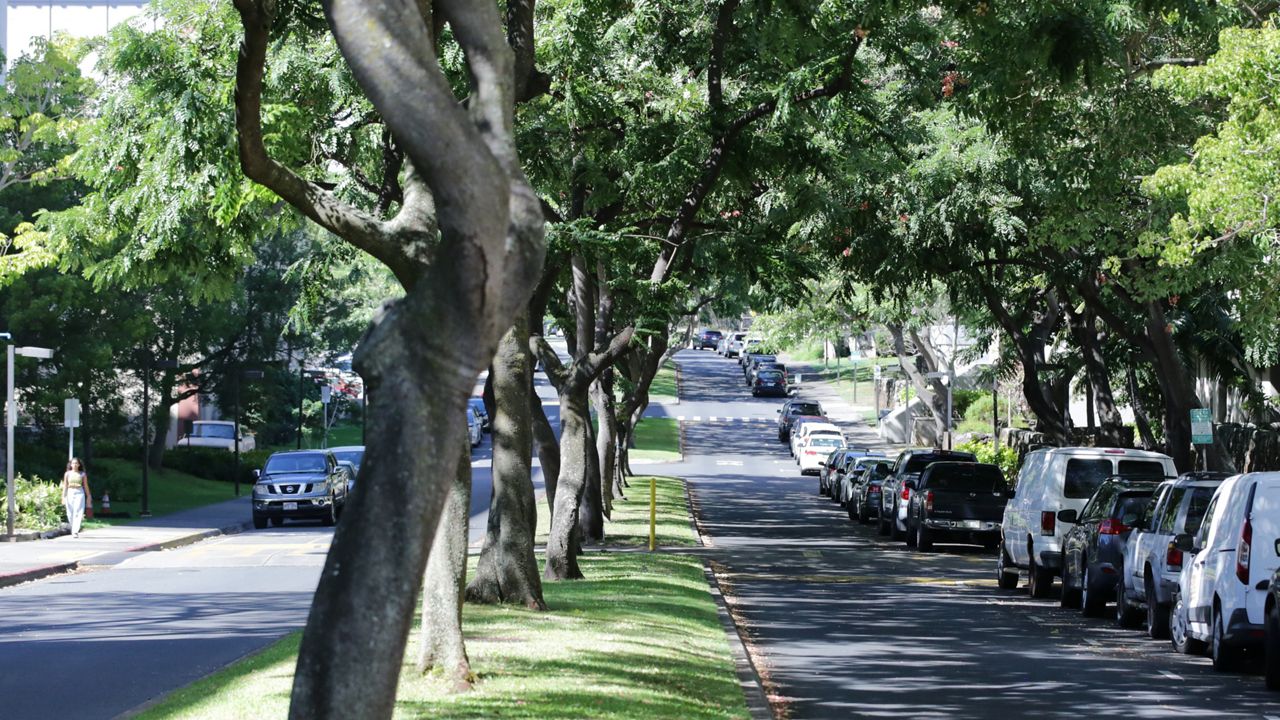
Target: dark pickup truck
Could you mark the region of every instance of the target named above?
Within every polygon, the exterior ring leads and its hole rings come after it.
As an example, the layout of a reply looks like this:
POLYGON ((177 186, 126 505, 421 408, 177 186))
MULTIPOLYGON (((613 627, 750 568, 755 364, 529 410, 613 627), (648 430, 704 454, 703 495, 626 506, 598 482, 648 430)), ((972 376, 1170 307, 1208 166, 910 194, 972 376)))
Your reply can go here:
POLYGON ((996 465, 971 462, 936 462, 929 465, 917 480, 906 481, 914 484, 907 516, 907 542, 922 551, 929 551, 935 541, 975 543, 993 549, 999 544, 1001 523, 1009 495, 1004 477, 996 465))

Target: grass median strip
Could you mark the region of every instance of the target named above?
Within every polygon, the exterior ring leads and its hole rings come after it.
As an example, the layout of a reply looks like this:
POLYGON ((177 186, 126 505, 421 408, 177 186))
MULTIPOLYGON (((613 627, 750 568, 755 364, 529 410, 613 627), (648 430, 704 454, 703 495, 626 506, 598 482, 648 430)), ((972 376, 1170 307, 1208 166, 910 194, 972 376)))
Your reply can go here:
MULTIPOLYGON (((477 683, 471 692, 452 694, 436 678, 419 676, 410 662, 403 667, 397 701, 396 718, 747 718, 747 712, 723 632, 697 557, 639 552, 591 552, 580 559, 587 580, 545 584, 544 594, 551 611, 542 614, 512 607, 464 606, 464 630, 477 683)), ((146 719, 191 718, 215 720, 285 718, 300 634, 295 632, 263 651, 173 694, 139 716, 146 719)), ((629 499, 615 504, 615 520, 607 525, 611 543, 629 546, 648 539, 648 477, 634 477, 629 499)), ((657 478, 660 543, 667 546, 694 544, 683 496, 683 482, 674 478, 657 478)), ((418 639, 416 628, 410 639, 410 653, 418 639)))
POLYGON ((644 418, 635 426, 635 446, 629 453, 631 459, 637 461, 672 461, 677 462, 682 459, 680 446, 679 423, 673 418, 644 418))

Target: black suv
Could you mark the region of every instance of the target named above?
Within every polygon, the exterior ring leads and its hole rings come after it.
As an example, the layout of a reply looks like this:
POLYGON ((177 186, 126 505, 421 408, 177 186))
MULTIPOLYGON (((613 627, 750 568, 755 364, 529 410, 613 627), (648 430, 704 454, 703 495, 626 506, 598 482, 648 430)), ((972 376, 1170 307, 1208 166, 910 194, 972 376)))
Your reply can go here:
POLYGON ((907 513, 906 543, 925 552, 929 551, 935 541, 952 542, 970 542, 994 550, 998 545, 1004 510, 1009 498, 1006 482, 999 467, 993 464, 947 461, 931 463, 917 480, 909 479, 905 481, 913 490, 907 513))
POLYGON ((704 330, 696 335, 691 345, 691 348, 701 350, 705 349, 716 350, 720 341, 723 337, 722 332, 717 330, 704 330))
POLYGON ((784 403, 778 411, 778 436, 779 442, 789 442, 792 425, 796 417, 803 416, 825 416, 821 404, 815 401, 803 400, 791 400, 784 403))

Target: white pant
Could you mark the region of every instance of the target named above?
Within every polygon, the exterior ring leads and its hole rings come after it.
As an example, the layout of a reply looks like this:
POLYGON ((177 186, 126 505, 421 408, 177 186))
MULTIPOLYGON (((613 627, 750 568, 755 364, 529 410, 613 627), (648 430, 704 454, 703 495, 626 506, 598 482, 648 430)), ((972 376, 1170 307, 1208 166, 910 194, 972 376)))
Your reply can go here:
POLYGON ((67 491, 66 496, 65 507, 68 518, 70 522, 72 533, 78 535, 80 531, 85 511, 85 494, 82 489, 67 491))

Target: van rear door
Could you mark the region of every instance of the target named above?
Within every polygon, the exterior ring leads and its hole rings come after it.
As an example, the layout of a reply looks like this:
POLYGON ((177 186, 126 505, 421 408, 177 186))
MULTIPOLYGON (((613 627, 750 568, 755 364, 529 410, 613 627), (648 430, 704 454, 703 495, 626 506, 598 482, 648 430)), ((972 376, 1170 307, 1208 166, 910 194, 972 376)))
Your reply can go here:
MULTIPOLYGON (((1261 624, 1264 618, 1263 612, 1266 593, 1255 588, 1263 580, 1269 580, 1280 563, 1280 477, 1280 473, 1266 473, 1259 476, 1248 518, 1251 540, 1248 552, 1248 581, 1246 591, 1246 604, 1250 623, 1261 624)), ((1241 561, 1239 545, 1237 546, 1237 562, 1241 561)))

